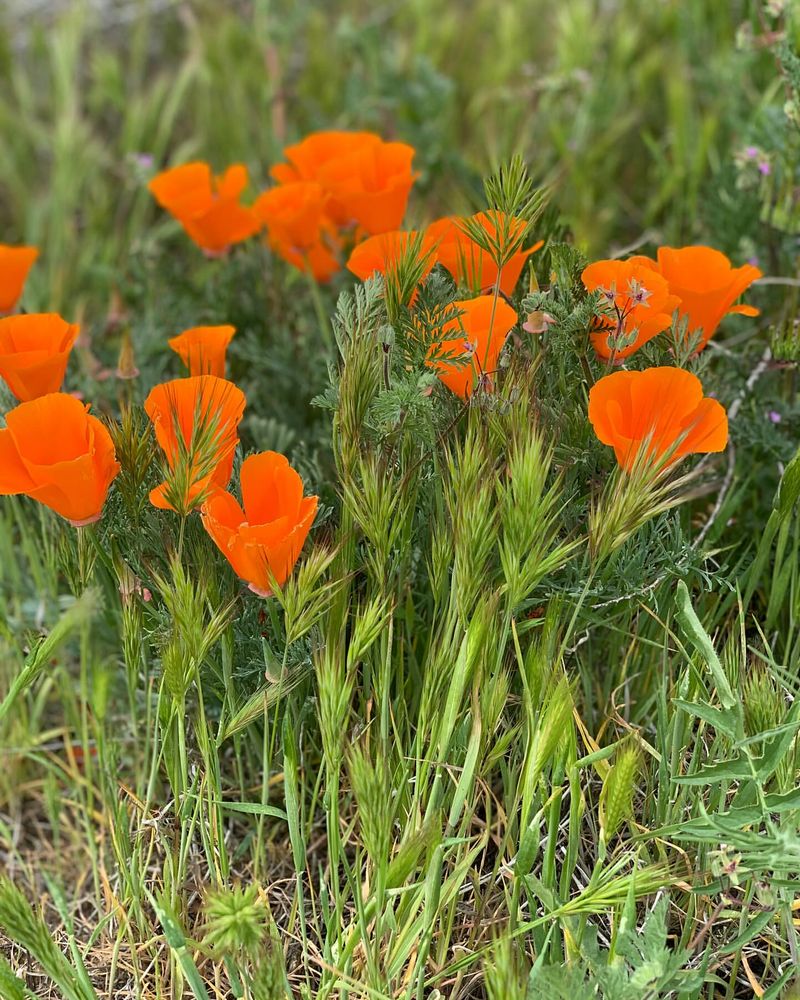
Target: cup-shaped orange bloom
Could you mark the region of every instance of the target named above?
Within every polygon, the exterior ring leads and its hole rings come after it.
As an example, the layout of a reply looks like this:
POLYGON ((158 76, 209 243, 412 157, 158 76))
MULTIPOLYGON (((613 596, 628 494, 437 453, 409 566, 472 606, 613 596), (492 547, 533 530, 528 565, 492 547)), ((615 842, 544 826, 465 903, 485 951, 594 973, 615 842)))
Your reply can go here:
POLYGON ((230 246, 247 239, 262 227, 250 207, 241 204, 240 198, 248 182, 247 168, 240 164, 231 165, 221 177, 214 177, 208 164, 201 162, 194 162, 163 171, 150 181, 148 187, 160 205, 178 220, 195 243, 209 254, 223 254, 230 246))
POLYGON ((756 280, 762 276, 760 269, 748 263, 735 269, 726 255, 708 246, 690 246, 682 248, 659 247, 656 267, 660 275, 667 281, 671 293, 680 298, 679 315, 688 318, 687 334, 701 333, 700 348, 704 347, 716 331, 723 317, 730 312, 750 316, 758 315, 758 310, 750 306, 734 304, 741 294, 756 280))
POLYGON ((327 192, 316 181, 291 181, 264 192, 254 203, 253 212, 266 225, 270 244, 278 254, 298 269, 311 272, 317 281, 325 282, 341 268, 336 252, 340 240, 334 224, 327 214, 330 198, 327 192))
POLYGON ((157 441, 174 476, 151 491, 150 500, 155 507, 186 513, 214 487, 224 489, 229 482, 238 435, 238 425, 242 418, 246 402, 244 393, 232 383, 210 374, 179 379, 157 385, 145 399, 144 408, 153 425, 157 441))
POLYGON ((238 576, 249 584, 250 589, 262 596, 268 596, 274 584, 281 587, 294 568, 317 511, 318 498, 314 496, 304 497, 302 479, 283 455, 269 451, 248 457, 242 464, 241 475, 242 508, 233 496, 223 490, 213 494, 202 507, 203 524, 238 576))
POLYGON ((378 135, 367 131, 321 130, 310 134, 298 143, 289 146, 284 149, 284 156, 288 163, 274 164, 269 173, 281 184, 301 180, 317 180, 324 167, 332 161, 349 156, 363 147, 380 145, 382 141, 378 135))
POLYGON ((6 428, 0 431, 0 495, 25 494, 50 508, 77 527, 99 520, 111 483, 120 470, 111 436, 102 422, 87 412, 90 408, 69 394, 53 393, 19 405, 6 415, 6 428))
MULTIPOLYGON (((450 272, 457 284, 466 286, 475 291, 488 292, 494 288, 498 275, 498 267, 492 256, 474 242, 462 229, 459 217, 446 217, 431 223, 427 230, 427 238, 436 248, 436 260, 450 272)), ((502 267, 499 288, 507 297, 512 295, 527 259, 544 244, 540 241, 529 248, 517 251, 502 267)), ((498 239, 498 228, 504 225, 505 217, 502 213, 492 210, 471 216, 491 238, 498 239)), ((511 219, 508 230, 512 238, 517 238, 526 227, 522 219, 511 219)))
POLYGON ((496 369, 498 358, 508 334, 517 322, 517 312, 501 298, 489 294, 472 299, 452 302, 452 306, 460 310, 461 315, 445 323, 442 330, 443 334, 453 333, 453 337, 444 337, 433 353, 437 356, 445 351, 453 360, 441 360, 435 357, 429 363, 436 371, 439 378, 453 392, 464 399, 471 395, 480 379, 489 379, 496 369))
POLYGON ((271 241, 285 244, 300 249, 305 249, 314 245, 320 238, 322 230, 332 226, 326 214, 326 206, 329 199, 321 185, 314 181, 300 181, 276 186, 260 195, 253 204, 253 212, 267 227, 271 241))
MULTIPOLYGON (((406 251, 409 243, 414 241, 417 236, 417 232, 394 230, 369 237, 355 246, 347 262, 347 268, 361 280, 365 281, 376 273, 384 275, 396 267, 406 251)), ((423 239, 420 249, 420 258, 427 258, 422 278, 428 274, 437 260, 431 251, 429 240, 423 239)))
POLYGON ((635 257, 626 260, 600 260, 586 267, 581 276, 587 291, 601 291, 600 313, 597 317, 595 329, 591 334, 592 343, 598 355, 605 360, 613 358, 620 361, 633 353, 654 337, 671 326, 674 312, 680 303, 678 297, 671 293, 667 281, 653 270, 645 258, 635 257))
POLYGON ((39 253, 37 247, 27 246, 12 246, 0 244, 0 314, 9 312, 13 310, 21 295, 29 272, 39 253))
POLYGON ((69 323, 56 314, 23 314, 0 319, 0 374, 16 398, 22 401, 29 401, 43 395, 58 392, 63 382, 70 352, 79 332, 78 325, 69 323))
POLYGON ((680 368, 656 367, 639 371, 619 371, 606 376, 597 381, 590 391, 588 412, 590 421, 599 440, 613 447, 618 463, 629 471, 642 453, 655 465, 674 463, 689 454, 719 452, 725 449, 728 438, 728 423, 726 411, 717 400, 704 396, 701 382, 695 375, 680 368))
POLYGON ((354 223, 371 235, 398 229, 404 217, 411 188, 417 176, 410 167, 416 150, 408 144, 397 142, 362 143, 346 156, 330 159, 319 171, 319 181, 331 194, 335 213, 342 224, 354 223))
POLYGON ((171 349, 178 354, 192 376, 213 375, 221 378, 225 378, 226 351, 236 331, 232 325, 220 325, 216 326, 202 326, 191 328, 172 338, 168 342, 171 349))
MULTIPOLYGON (((347 158, 366 147, 374 147, 382 144, 381 138, 376 134, 363 131, 325 130, 310 134, 300 142, 284 149, 284 155, 288 162, 275 165, 270 170, 271 176, 282 185, 298 181, 319 181, 324 170, 334 161, 347 158)), ((346 225, 350 221, 346 207, 331 199, 328 205, 328 214, 337 225, 346 225)))

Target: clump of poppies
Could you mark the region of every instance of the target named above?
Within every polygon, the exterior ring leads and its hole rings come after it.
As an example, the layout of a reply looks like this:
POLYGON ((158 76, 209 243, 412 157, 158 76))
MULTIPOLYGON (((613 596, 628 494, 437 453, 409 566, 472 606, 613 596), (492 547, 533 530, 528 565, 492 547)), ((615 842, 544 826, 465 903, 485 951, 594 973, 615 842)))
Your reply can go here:
POLYGON ((284 150, 285 162, 273 166, 270 173, 277 184, 258 198, 254 208, 266 227, 270 246, 281 256, 300 270, 309 271, 317 281, 327 281, 341 268, 343 249, 367 238, 397 230, 403 221, 410 192, 417 175, 411 167, 415 152, 410 145, 400 142, 387 142, 373 133, 330 130, 314 133, 284 150))

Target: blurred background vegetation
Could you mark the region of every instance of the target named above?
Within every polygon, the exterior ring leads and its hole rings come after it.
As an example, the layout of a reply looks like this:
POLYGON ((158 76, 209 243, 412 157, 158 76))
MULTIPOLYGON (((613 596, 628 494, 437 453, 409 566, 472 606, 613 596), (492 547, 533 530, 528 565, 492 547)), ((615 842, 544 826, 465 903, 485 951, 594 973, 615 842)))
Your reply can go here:
POLYGON ((783 106, 788 96, 777 49, 788 0, 587 0, 514 2, 418 0, 388 2, 287 0, 240 2, 148 0, 6 0, 0 17, 0 240, 35 242, 46 251, 32 278, 31 304, 42 307, 101 310, 133 260, 172 225, 157 212, 144 186, 152 170, 197 156, 219 167, 240 159, 249 165, 255 191, 262 187, 284 144, 317 127, 365 127, 414 144, 422 174, 409 210, 411 223, 463 209, 479 200, 481 175, 514 152, 522 153, 538 182, 552 186, 554 203, 578 244, 592 255, 641 244, 708 240, 741 260, 766 249, 776 266, 775 239, 754 240, 759 222, 787 233, 796 221, 793 171, 788 171, 783 106), (765 160, 743 161, 743 149, 763 150, 765 160))

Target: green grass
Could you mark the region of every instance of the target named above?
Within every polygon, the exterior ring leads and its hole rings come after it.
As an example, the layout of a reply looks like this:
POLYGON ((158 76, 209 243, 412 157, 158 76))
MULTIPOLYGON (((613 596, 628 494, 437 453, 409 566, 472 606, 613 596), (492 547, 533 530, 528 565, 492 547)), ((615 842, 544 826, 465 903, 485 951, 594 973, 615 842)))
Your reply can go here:
MULTIPOLYGON (((77 531, 25 498, 0 502, 0 992, 3 997, 279 998, 715 998, 790 996, 798 957, 798 695, 800 561, 796 287, 766 283, 751 291, 763 318, 730 320, 701 357, 683 361, 730 410, 732 448, 698 463, 669 510, 631 491, 586 423, 587 388, 605 369, 586 349, 587 304, 578 280, 583 258, 628 246, 707 239, 737 260, 754 255, 769 278, 796 278, 798 132, 782 108, 800 84, 792 59, 797 27, 748 3, 456 4, 440 0, 381 6, 351 2, 335 5, 255 3, 237 14, 210 3, 148 12, 105 30, 76 4, 49 26, 8 23, 0 73, 0 223, 4 240, 35 240, 43 249, 25 304, 82 318, 85 334, 68 378, 112 422, 123 469, 99 525, 77 531), (550 199, 533 229, 548 245, 532 259, 541 293, 518 290, 519 314, 545 309, 558 320, 544 339, 520 332, 506 351, 495 389, 466 407, 439 386, 425 362, 435 311, 455 290, 440 270, 421 289, 416 319, 343 276, 320 296, 337 341, 330 355, 306 281, 256 244, 207 262, 153 206, 138 153, 163 165, 199 155, 219 166, 242 158, 260 186, 285 141, 326 125, 365 125, 416 144, 422 175, 410 207, 412 222, 485 203, 480 176, 518 151, 550 199), (265 601, 245 591, 197 522, 150 508, 146 491, 161 477, 141 402, 152 385, 178 371, 165 339, 198 322, 232 322, 231 376, 248 396, 241 453, 274 448, 288 455, 322 508, 303 558, 282 592, 265 601), (141 374, 129 383, 108 377, 128 336, 141 374), (770 155, 770 176, 753 175, 735 155, 752 143, 770 155)), ((663 336, 632 358, 631 366, 676 362, 663 336)), ((506 180, 487 187, 491 200, 526 200, 506 180)))

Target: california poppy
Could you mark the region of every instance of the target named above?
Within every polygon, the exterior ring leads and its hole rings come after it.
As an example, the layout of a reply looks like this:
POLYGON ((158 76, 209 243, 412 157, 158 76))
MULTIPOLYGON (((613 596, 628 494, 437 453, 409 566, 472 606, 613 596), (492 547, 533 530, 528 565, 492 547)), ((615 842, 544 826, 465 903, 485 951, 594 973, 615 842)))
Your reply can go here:
POLYGON ((14 308, 22 293, 29 271, 39 254, 38 248, 31 246, 12 246, 0 244, 0 313, 8 313, 14 308))
POLYGON ((370 237, 355 246, 351 253, 347 263, 347 268, 364 282, 376 273, 383 275, 387 281, 395 281, 399 296, 413 305, 416 295, 416 290, 398 288, 398 266, 410 247, 416 247, 416 261, 421 269, 412 276, 421 281, 429 274, 436 261, 435 256, 429 243, 425 237, 419 240, 417 232, 396 230, 370 237))
POLYGON ((69 323, 57 314, 21 314, 0 319, 0 374, 18 400, 27 401, 59 390, 63 382, 70 352, 79 332, 79 325, 69 323))
MULTIPOLYGON (((384 274, 396 267, 410 243, 414 241, 418 234, 412 231, 395 230, 372 236, 357 244, 352 251, 347 262, 347 268, 361 280, 365 281, 375 273, 384 274)), ((435 258, 431 255, 425 267, 423 277, 429 273, 435 262, 435 258)), ((424 256, 430 250, 427 239, 422 241, 420 255, 424 256)))
POLYGON ((177 353, 192 375, 213 375, 221 378, 225 378, 226 350, 236 331, 232 325, 219 325, 217 326, 201 326, 188 329, 168 341, 170 348, 177 353))
POLYGON ((599 379, 590 390, 588 415, 595 432, 601 442, 614 448, 618 463, 630 472, 642 450, 654 464, 671 464, 689 454, 724 451, 728 438, 727 412, 717 400, 704 396, 701 382, 695 375, 680 368, 656 367, 638 371, 619 371, 599 379))
POLYGON ((582 281, 587 291, 601 291, 600 313, 596 318, 595 330, 591 334, 592 343, 600 358, 621 360, 629 356, 654 337, 671 326, 674 311, 679 304, 678 296, 671 294, 666 280, 653 270, 645 258, 635 257, 628 260, 600 260, 586 267, 582 274, 582 281))
MULTIPOLYGON (((337 160, 349 157, 364 148, 379 146, 383 142, 379 136, 371 132, 338 130, 324 130, 310 134, 301 141, 284 149, 284 156, 289 162, 274 165, 270 171, 271 176, 282 185, 299 181, 319 181, 322 173, 328 165, 337 160)), ((328 215, 338 225, 347 225, 350 221, 346 207, 331 199, 328 205, 328 215)))
POLYGON ((326 215, 327 195, 321 185, 313 181, 301 181, 279 185, 262 193, 253 204, 253 212, 267 227, 270 240, 301 249, 309 248, 319 240, 323 229, 332 229, 332 224, 326 215))
POLYGON ((230 563, 237 575, 249 584, 250 589, 261 596, 269 596, 274 584, 281 586, 292 572, 316 514, 318 500, 316 496, 303 497, 303 481, 283 455, 269 451, 248 457, 242 464, 240 474, 243 508, 230 493, 217 491, 204 503, 201 513, 206 530, 230 563))
POLYGON ((365 131, 333 130, 322 130, 310 134, 298 143, 286 147, 283 152, 288 163, 275 164, 270 170, 270 174, 281 184, 301 180, 317 180, 321 170, 331 161, 348 156, 363 147, 379 145, 382 141, 377 134, 365 131))
POLYGON ((201 162, 193 162, 163 171, 150 181, 148 187, 160 205, 178 220, 195 243, 208 253, 217 254, 224 253, 232 245, 247 239, 260 229, 261 224, 250 208, 239 203, 241 196, 248 182, 247 168, 241 164, 231 165, 221 177, 214 177, 208 164, 201 162))
POLYGON ((0 495, 25 494, 47 506, 77 527, 99 520, 111 483, 120 470, 111 436, 102 422, 87 412, 90 408, 69 394, 52 393, 21 404, 6 415, 6 428, 0 431, 0 495))
POLYGON ((708 246, 690 246, 682 248, 659 247, 656 262, 650 263, 668 283, 670 292, 680 298, 679 315, 688 319, 687 334, 701 333, 699 348, 703 348, 714 334, 723 317, 730 312, 750 316, 758 315, 758 310, 748 305, 734 305, 739 296, 755 281, 763 275, 760 269, 748 263, 735 269, 726 255, 708 246))
MULTIPOLYGON (((463 229, 459 217, 446 217, 431 223, 426 232, 427 238, 436 249, 436 260, 450 272, 457 284, 466 286, 476 291, 486 292, 494 288, 498 275, 498 267, 492 256, 474 242, 463 229)), ((499 288, 507 297, 513 293, 527 259, 544 244, 539 241, 529 248, 518 250, 502 267, 499 288)), ((491 239, 497 240, 505 221, 505 215, 494 210, 474 214, 471 218, 480 225, 491 239)), ((525 227, 525 222, 521 219, 510 219, 508 230, 513 239, 519 238, 525 227)))
POLYGON ((279 185, 260 195, 253 207, 254 214, 266 225, 270 244, 277 253, 300 270, 309 270, 318 281, 326 281, 341 268, 335 252, 339 244, 338 230, 326 212, 331 201, 326 191, 316 181, 296 181, 279 185))
POLYGON ((517 322, 517 312, 503 300, 487 294, 470 300, 454 301, 451 305, 461 311, 461 315, 444 323, 442 334, 457 334, 442 340, 432 352, 435 356, 428 364, 436 369, 437 375, 449 389, 465 400, 472 392, 480 379, 490 377, 496 367, 498 358, 508 334, 517 322), (451 357, 447 360, 439 360, 436 356, 445 352, 451 357))
POLYGON ((176 510, 183 515, 201 502, 212 488, 225 489, 230 478, 238 436, 237 429, 242 417, 246 402, 244 394, 232 383, 211 374, 179 379, 157 385, 145 399, 144 408, 153 425, 157 441, 163 452, 172 476, 150 492, 151 503, 158 508, 176 510))
POLYGON ((340 224, 355 224, 371 235, 399 228, 404 217, 411 188, 417 176, 410 168, 416 150, 408 144, 398 142, 361 143, 346 155, 329 160, 319 170, 319 181, 331 194, 335 213, 340 224))

